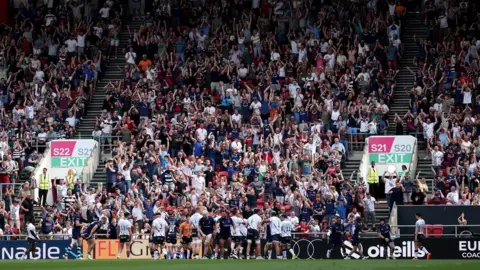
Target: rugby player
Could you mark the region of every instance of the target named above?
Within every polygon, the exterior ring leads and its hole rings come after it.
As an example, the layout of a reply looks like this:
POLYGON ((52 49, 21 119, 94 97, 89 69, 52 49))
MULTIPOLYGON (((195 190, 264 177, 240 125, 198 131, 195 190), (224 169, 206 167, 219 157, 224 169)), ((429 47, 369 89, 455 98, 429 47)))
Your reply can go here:
POLYGON ((220 258, 222 261, 225 257, 225 244, 227 245, 227 249, 230 255, 231 254, 232 234, 232 227, 234 231, 235 229, 236 231, 236 227, 231 217, 228 216, 228 213, 224 208, 221 212, 221 216, 219 220, 217 221, 216 225, 219 229, 219 242, 220 254, 220 258))
POLYGON ((357 217, 353 222, 351 229, 351 233, 352 237, 351 238, 351 242, 353 247, 353 251, 352 254, 355 253, 359 254, 361 259, 366 259, 369 257, 364 257, 363 254, 363 246, 361 242, 360 236, 360 232, 367 232, 367 230, 362 230, 363 225, 361 222, 361 217, 357 217))
MULTIPOLYGON (((281 228, 281 220, 277 217, 277 212, 273 211, 271 211, 271 216, 268 221, 270 229, 271 237, 271 241, 275 250, 277 259, 282 259, 282 256, 280 252, 280 248, 281 228)), ((268 258, 271 258, 270 254, 268 258)))
POLYGON ((181 243, 183 246, 184 255, 184 258, 189 259, 191 254, 192 248, 191 250, 192 236, 193 225, 190 221, 190 215, 187 214, 185 217, 185 221, 180 225, 180 233, 182 236, 181 243))
POLYGON ((209 257, 213 257, 212 254, 212 238, 214 231, 215 227, 215 223, 214 219, 210 216, 209 217, 208 211, 204 210, 202 213, 203 217, 200 219, 199 223, 198 232, 199 234, 202 238, 204 246, 204 250, 205 254, 204 253, 203 259, 208 259, 209 257))
POLYGON ((259 215, 260 211, 259 209, 254 209, 253 213, 255 213, 253 215, 249 217, 247 221, 248 225, 247 236, 247 248, 246 253, 247 259, 250 259, 251 249, 252 244, 254 245, 255 249, 255 257, 258 259, 262 259, 261 254, 261 248, 260 233, 262 226, 262 219, 259 215))
POLYGON ((162 250, 164 249, 166 232, 168 231, 168 225, 164 218, 158 213, 154 215, 154 220, 152 224, 151 238, 153 239, 153 248, 151 252, 152 259, 157 260, 158 260, 159 256, 159 249, 162 250))
POLYGON ((247 229, 247 220, 243 218, 242 214, 240 210, 236 208, 232 210, 232 219, 235 225, 235 230, 233 230, 232 235, 233 233, 234 246, 233 251, 231 257, 235 259, 240 258, 242 257, 244 245, 246 243, 247 229))
POLYGON ((87 249, 87 258, 92 261, 91 251, 94 249, 95 245, 95 239, 94 237, 97 232, 99 232, 100 228, 104 225, 107 225, 107 218, 106 216, 102 216, 100 220, 101 221, 96 221, 91 223, 88 225, 83 233, 83 239, 87 241, 88 248, 87 249))
POLYGON ((428 251, 423 245, 422 241, 424 237, 424 232, 426 225, 426 224, 420 213, 416 213, 415 217, 416 217, 417 220, 415 224, 415 248, 413 261, 418 259, 418 250, 422 251, 426 254, 426 258, 428 261, 431 257, 431 255, 428 251))
POLYGON ((24 255, 22 255, 20 259, 24 260, 28 259, 28 256, 31 252, 31 258, 35 257, 36 246, 36 242, 40 240, 36 232, 35 226, 33 224, 34 220, 33 216, 28 222, 26 227, 27 231, 27 239, 26 237, 27 243, 27 247, 25 251, 24 255))
POLYGON ((120 244, 119 247, 119 251, 117 255, 117 259, 119 259, 122 253, 124 248, 126 247, 126 250, 127 260, 130 260, 130 246, 132 235, 133 235, 132 230, 132 225, 129 219, 130 215, 127 211, 124 214, 124 218, 120 219, 117 225, 117 235, 119 235, 119 240, 120 244))
POLYGON ((328 233, 330 238, 331 248, 327 251, 326 258, 330 258, 332 252, 334 252, 337 248, 341 248, 340 249, 341 254, 344 259, 349 258, 345 256, 345 248, 343 243, 343 239, 345 231, 345 227, 343 223, 341 221, 340 215, 336 214, 335 220, 332 224, 329 233, 328 233))
POLYGON ((82 222, 81 209, 80 207, 75 207, 74 212, 71 217, 73 227, 72 230, 72 238, 70 243, 66 248, 64 256, 63 255, 64 259, 68 259, 68 254, 71 254, 78 259, 83 259, 83 255, 82 246, 83 242, 81 233, 82 229, 85 224, 82 222), (76 253, 75 255, 72 251, 75 246, 76 246, 76 253))
POLYGON ((282 253, 283 259, 287 259, 287 250, 288 250, 292 257, 292 259, 296 259, 296 255, 294 254, 293 250, 290 245, 291 244, 292 236, 291 234, 293 229, 293 225, 291 221, 287 218, 287 214, 283 213, 280 218, 281 220, 280 229, 281 227, 281 243, 282 253))
MULTIPOLYGON (((264 255, 266 259, 271 259, 272 255, 272 240, 271 229, 269 223, 269 217, 268 213, 265 213, 264 218, 265 222, 263 224, 263 239, 265 239, 266 243, 264 247, 264 255)), ((257 259, 263 259, 263 257, 258 258, 257 256, 257 259)))
POLYGON ((174 208, 171 207, 167 208, 168 218, 167 217, 168 230, 166 242, 167 242, 167 259, 176 259, 178 254, 176 249, 177 247, 177 241, 179 229, 179 224, 177 219, 175 218, 173 209, 174 208))
POLYGON ((394 255, 395 246, 394 242, 391 237, 391 229, 389 224, 385 223, 385 219, 380 219, 380 223, 377 227, 378 236, 381 240, 384 247, 384 256, 388 259, 396 259, 394 255), (390 255, 388 255, 388 248, 390 248, 390 255))
POLYGON ((199 255, 202 248, 201 246, 202 244, 201 236, 199 234, 199 224, 200 220, 202 217, 201 212, 201 208, 197 207, 195 212, 190 218, 190 222, 193 226, 192 231, 191 237, 192 235, 192 241, 191 246, 192 244, 192 250, 194 257, 194 259, 199 259, 199 255))

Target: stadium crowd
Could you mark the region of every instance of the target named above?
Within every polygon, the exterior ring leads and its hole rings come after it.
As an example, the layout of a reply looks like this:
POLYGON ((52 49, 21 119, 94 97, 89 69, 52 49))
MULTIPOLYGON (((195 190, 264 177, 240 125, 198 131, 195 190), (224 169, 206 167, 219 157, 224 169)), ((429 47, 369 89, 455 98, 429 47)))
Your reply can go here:
MULTIPOLYGON (((106 164, 104 184, 76 182, 67 177, 56 185, 55 205, 44 205, 40 233, 49 237, 61 237, 72 229, 71 213, 79 205, 84 221, 90 223, 106 215, 111 224, 100 229, 109 238, 117 238, 116 221, 128 212, 133 222, 135 237, 141 238, 150 232, 154 217, 158 212, 184 220, 199 209, 218 217, 223 210, 238 212, 246 219, 259 209, 268 216, 272 210, 292 221, 299 236, 328 231, 330 222, 337 214, 345 221, 352 221, 359 216, 365 217, 368 226, 374 225, 375 198, 368 193, 362 179, 356 182, 356 173, 344 176, 341 169, 351 150, 360 150, 365 136, 385 134, 398 71, 398 63, 403 51, 401 31, 407 9, 417 9, 412 1, 386 1, 368 0, 346 1, 325 0, 259 1, 131 1, 127 7, 124 2, 109 0, 87 6, 73 0, 58 5, 22 3, 18 8, 14 26, 2 25, 2 67, 0 81, 3 91, 2 123, 3 141, 11 140, 10 133, 16 134, 18 139, 72 137, 95 87, 110 58, 125 57, 121 80, 109 83, 102 110, 92 135, 106 141, 117 135, 110 150, 112 157, 106 164), (129 31, 128 48, 119 48, 119 31, 129 31), (122 17, 142 22, 138 30, 123 25, 122 17)), ((432 154, 432 168, 438 176, 435 191, 428 202, 437 203, 439 193, 443 203, 479 203, 476 161, 478 143, 476 139, 476 106, 471 104, 478 81, 478 16, 471 15, 476 4, 455 1, 426 1, 424 16, 430 33, 426 39, 418 39, 418 55, 411 68, 414 77, 412 89, 406 89, 411 99, 411 108, 404 117, 396 117, 398 135, 423 132, 432 154), (461 195, 451 196, 453 181, 461 190, 461 195)), ((34 212, 30 192, 15 194, 10 188, 0 205, 0 228, 4 233, 21 230, 20 215, 34 212)), ((429 197, 421 184, 408 180, 401 192, 410 193, 413 188, 429 197)))

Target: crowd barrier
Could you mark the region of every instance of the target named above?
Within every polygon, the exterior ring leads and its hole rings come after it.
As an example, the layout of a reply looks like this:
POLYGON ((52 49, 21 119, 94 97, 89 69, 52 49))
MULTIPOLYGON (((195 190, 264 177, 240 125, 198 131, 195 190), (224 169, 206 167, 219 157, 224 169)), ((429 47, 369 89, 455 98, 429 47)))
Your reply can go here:
MULTIPOLYGON (((428 238, 423 240, 424 245, 432 255, 432 259, 480 259, 480 238, 428 238)), ((413 259, 415 247, 413 238, 399 238, 394 240, 395 246, 394 251, 384 246, 380 239, 368 238, 362 241, 364 255, 369 257, 369 259, 386 259, 393 251, 393 256, 399 259, 413 259)), ((310 260, 325 259, 327 251, 331 246, 328 239, 310 238, 292 240, 291 246, 298 259, 303 260, 310 260)), ((35 257, 29 259, 62 259, 65 252, 65 248, 70 242, 66 240, 38 241, 35 257)), ((0 260, 11 260, 20 259, 26 250, 27 242, 24 240, 16 241, 0 241, 0 260)), ((116 259, 119 248, 119 240, 97 239, 94 251, 91 255, 95 259, 116 259)), ((131 255, 131 259, 151 259, 150 254, 150 248, 148 240, 142 239, 137 239, 130 242, 131 255)), ((348 241, 344 241, 345 253, 354 259, 360 259, 359 255, 353 252, 353 245, 348 241)), ((342 253, 339 251, 332 253, 332 259, 342 259, 342 253)), ((84 257, 86 257, 87 244, 84 242, 83 249, 84 257)), ((424 260, 427 254, 420 252, 418 257, 424 260)), ((126 258, 125 248, 120 258, 126 258)), ((69 254, 69 259, 75 259, 75 254, 69 254)), ((263 254, 265 242, 263 240, 261 252, 263 254)))

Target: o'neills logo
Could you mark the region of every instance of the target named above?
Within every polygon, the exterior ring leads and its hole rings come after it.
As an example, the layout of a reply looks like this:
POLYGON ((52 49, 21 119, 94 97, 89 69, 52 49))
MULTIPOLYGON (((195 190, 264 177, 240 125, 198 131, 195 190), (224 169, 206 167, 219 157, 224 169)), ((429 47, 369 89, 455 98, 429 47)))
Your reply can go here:
MULTIPOLYGON (((395 246, 393 253, 394 258, 413 258, 415 250, 415 245, 414 241, 404 241, 399 245, 395 246)), ((376 246, 371 246, 367 248, 366 252, 366 256, 373 258, 384 258, 388 255, 390 258, 392 252, 391 248, 378 245, 376 246)), ((419 250, 418 253, 418 257, 421 258, 425 256, 425 253, 419 250)))
POLYGON ((480 241, 468 240, 458 241, 458 249, 461 253, 462 258, 479 259, 480 259, 480 241))

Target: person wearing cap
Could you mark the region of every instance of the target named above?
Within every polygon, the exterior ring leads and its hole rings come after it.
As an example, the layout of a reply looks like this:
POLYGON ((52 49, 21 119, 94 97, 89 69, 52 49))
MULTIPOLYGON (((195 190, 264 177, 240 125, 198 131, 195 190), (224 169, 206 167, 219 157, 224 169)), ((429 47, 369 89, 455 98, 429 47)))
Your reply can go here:
POLYGON ((202 217, 199 222, 198 231, 199 234, 203 241, 204 245, 204 254, 203 259, 207 259, 213 255, 212 242, 212 238, 215 231, 215 223, 214 219, 210 216, 207 210, 203 210, 202 213, 202 217))

